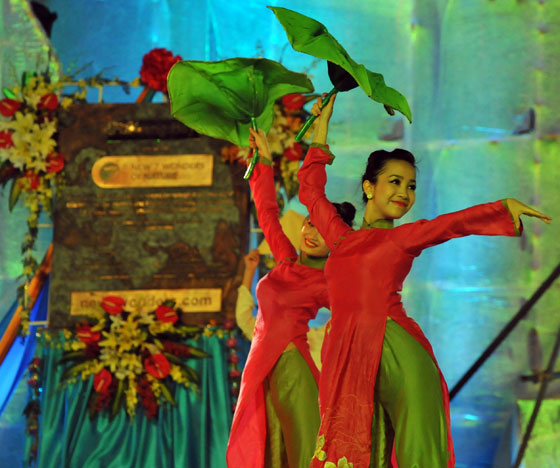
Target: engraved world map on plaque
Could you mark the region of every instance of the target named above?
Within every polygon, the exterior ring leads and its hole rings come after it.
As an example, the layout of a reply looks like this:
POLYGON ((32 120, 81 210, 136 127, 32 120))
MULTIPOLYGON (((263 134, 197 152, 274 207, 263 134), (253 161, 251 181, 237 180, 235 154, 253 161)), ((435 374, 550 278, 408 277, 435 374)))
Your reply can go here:
POLYGON ((186 321, 200 323, 212 318, 220 320, 234 314, 235 292, 240 280, 239 271, 248 236, 248 191, 241 166, 223 164, 220 157, 221 142, 198 135, 172 118, 166 104, 130 104, 122 105, 94 104, 74 107, 61 121, 60 148, 67 159, 65 187, 56 202, 49 316, 49 327, 64 327, 75 321, 87 308, 96 307, 102 297, 110 294, 123 296, 131 306, 151 311, 166 298, 174 298, 185 313, 186 321))

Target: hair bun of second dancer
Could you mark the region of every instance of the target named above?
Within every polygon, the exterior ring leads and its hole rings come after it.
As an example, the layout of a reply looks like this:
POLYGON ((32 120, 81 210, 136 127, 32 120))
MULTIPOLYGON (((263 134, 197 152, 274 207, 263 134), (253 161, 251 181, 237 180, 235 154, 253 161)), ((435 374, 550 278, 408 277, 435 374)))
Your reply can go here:
POLYGON ((348 202, 341 203, 333 203, 338 213, 342 218, 345 223, 352 228, 354 217, 355 217, 356 209, 352 203, 348 202))

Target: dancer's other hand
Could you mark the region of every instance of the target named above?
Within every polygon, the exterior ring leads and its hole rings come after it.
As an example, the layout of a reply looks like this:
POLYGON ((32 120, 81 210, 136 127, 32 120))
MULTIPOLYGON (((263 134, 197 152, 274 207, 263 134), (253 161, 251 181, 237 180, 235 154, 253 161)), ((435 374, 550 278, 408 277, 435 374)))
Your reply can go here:
POLYGON ((545 222, 545 223, 550 224, 552 218, 549 216, 534 209, 515 199, 508 198, 505 200, 509 210, 513 218, 516 228, 519 229, 521 223, 520 218, 521 215, 524 215, 538 218, 545 222))
POLYGON ((253 128, 249 127, 250 134, 249 139, 249 144, 252 149, 258 148, 259 155, 264 158, 271 161, 272 159, 271 153, 269 147, 267 138, 265 133, 262 129, 258 129, 256 132, 253 128))
POLYGON ((255 271, 259 263, 260 256, 258 250, 259 249, 253 249, 244 257, 245 267, 250 270, 255 271))
POLYGON ((254 275, 258 266, 260 257, 259 253, 257 249, 253 249, 244 257, 245 269, 243 274, 242 283, 248 290, 251 290, 251 286, 254 275))

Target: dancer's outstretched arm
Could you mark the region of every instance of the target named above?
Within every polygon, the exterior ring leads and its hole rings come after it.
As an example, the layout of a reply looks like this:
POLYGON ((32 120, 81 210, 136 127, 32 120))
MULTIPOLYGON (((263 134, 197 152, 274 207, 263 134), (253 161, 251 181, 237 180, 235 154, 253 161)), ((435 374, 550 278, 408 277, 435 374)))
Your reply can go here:
POLYGON ((514 199, 507 199, 489 203, 478 205, 459 211, 439 216, 432 220, 422 220, 395 228, 394 242, 412 255, 419 255, 423 249, 439 244, 451 239, 471 235, 492 235, 520 236, 523 229, 520 216, 525 215, 539 218, 548 223, 552 221, 550 217, 514 199))

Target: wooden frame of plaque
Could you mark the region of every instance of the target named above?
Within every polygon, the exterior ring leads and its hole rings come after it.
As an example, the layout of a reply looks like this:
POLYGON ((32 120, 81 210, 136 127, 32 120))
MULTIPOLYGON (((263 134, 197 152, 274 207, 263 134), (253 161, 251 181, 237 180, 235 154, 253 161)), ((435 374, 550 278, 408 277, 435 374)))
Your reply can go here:
POLYGON ((220 149, 227 143, 201 136, 172 118, 167 104, 142 103, 138 104, 86 104, 74 106, 60 118, 59 147, 66 160, 65 174, 66 184, 55 204, 53 264, 50 285, 49 328, 67 327, 76 322, 86 309, 99 306, 100 299, 106 295, 120 295, 127 299, 127 306, 149 311, 167 298, 175 300, 184 313, 181 318, 188 323, 202 324, 213 318, 219 322, 234 317, 235 304, 249 233, 249 186, 242 178, 244 168, 237 164, 225 164, 220 158, 220 149))

